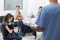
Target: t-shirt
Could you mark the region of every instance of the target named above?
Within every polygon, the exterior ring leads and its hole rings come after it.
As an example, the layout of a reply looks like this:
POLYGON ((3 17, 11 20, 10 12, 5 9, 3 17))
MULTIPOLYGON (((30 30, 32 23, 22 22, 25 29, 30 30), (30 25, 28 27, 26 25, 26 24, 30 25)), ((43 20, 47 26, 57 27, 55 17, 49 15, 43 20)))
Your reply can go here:
POLYGON ((10 28, 8 29, 13 29, 13 27, 8 23, 3 22, 1 26, 3 29, 4 35, 6 38, 9 33, 6 29, 5 27, 8 26, 10 28))
POLYGON ((17 19, 20 20, 22 19, 19 18, 23 18, 20 12, 17 14, 17 19))
POLYGON ((37 19, 36 24, 40 27, 44 28, 44 30, 42 34, 41 40, 60 40, 60 4, 52 4, 48 5, 42 8, 42 10, 39 15, 37 19))

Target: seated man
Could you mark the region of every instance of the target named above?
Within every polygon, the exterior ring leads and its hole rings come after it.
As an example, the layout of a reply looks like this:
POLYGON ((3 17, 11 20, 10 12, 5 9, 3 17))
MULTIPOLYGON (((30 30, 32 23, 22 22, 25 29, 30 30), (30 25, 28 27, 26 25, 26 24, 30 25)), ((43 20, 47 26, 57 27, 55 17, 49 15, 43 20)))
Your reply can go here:
POLYGON ((23 35, 24 30, 23 32, 24 27, 23 24, 24 26, 22 19, 23 21, 23 16, 21 14, 20 10, 20 6, 16 6, 16 14, 15 19, 18 19, 18 23, 17 21, 19 27, 21 30, 20 31, 22 34, 23 36, 24 34, 23 35))
MULTIPOLYGON (((25 36, 24 31, 24 27, 27 27, 27 25, 23 24, 23 21, 22 20, 24 19, 22 15, 21 14, 20 10, 20 6, 16 6, 16 11, 17 15, 16 15, 15 19, 18 19, 18 25, 21 30, 22 35, 25 36)), ((36 39, 36 31, 32 30, 32 32, 36 39)), ((28 30, 27 29, 27 31, 28 31, 28 30)))

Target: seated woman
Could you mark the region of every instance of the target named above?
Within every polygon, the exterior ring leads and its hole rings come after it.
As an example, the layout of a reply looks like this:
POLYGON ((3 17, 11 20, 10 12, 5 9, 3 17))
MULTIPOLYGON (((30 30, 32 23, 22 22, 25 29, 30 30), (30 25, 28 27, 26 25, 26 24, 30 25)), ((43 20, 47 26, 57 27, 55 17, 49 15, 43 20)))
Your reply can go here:
POLYGON ((22 40, 22 37, 17 33, 15 33, 12 26, 7 26, 10 25, 13 18, 13 14, 12 16, 9 12, 5 17, 3 23, 2 21, 2 25, 1 25, 4 29, 4 34, 5 32, 4 36, 11 39, 12 40, 14 38, 16 38, 18 40, 22 40))

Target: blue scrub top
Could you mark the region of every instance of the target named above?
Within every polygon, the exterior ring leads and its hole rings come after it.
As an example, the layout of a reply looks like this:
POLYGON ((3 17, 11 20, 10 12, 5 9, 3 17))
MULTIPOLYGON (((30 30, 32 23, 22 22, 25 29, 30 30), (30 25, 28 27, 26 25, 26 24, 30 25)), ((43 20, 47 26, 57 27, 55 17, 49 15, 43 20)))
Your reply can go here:
POLYGON ((42 8, 42 10, 39 15, 37 19, 36 24, 40 27, 44 28, 44 31, 43 31, 41 40, 60 40, 60 4, 50 4, 42 8))

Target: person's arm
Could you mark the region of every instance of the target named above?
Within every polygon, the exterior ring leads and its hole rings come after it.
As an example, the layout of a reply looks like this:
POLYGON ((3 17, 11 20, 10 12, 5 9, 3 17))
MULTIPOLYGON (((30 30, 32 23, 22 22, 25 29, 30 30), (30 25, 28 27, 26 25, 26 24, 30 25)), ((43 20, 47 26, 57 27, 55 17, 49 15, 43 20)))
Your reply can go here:
POLYGON ((17 17, 17 16, 15 16, 14 18, 16 21, 17 17))
POLYGON ((17 13, 17 15, 13 18, 15 19, 19 19, 23 20, 24 19, 22 15, 17 13), (21 17, 18 17, 19 16, 21 17))
POLYGON ((24 19, 22 15, 21 16, 20 20, 21 18, 23 20, 24 19))
POLYGON ((44 7, 41 12, 39 14, 37 19, 35 23, 37 26, 34 26, 31 22, 30 26, 31 28, 37 31, 41 32, 45 30, 46 26, 45 27, 46 23, 46 15, 47 11, 44 7))
POLYGON ((5 27, 8 32, 11 33, 14 31, 8 28, 10 27, 7 26, 5 27))
POLYGON ((17 19, 17 15, 15 15, 14 17, 15 21, 17 19))
POLYGON ((32 24, 30 25, 31 29, 35 30, 39 32, 43 32, 44 30, 44 28, 36 26, 35 26, 32 24))

